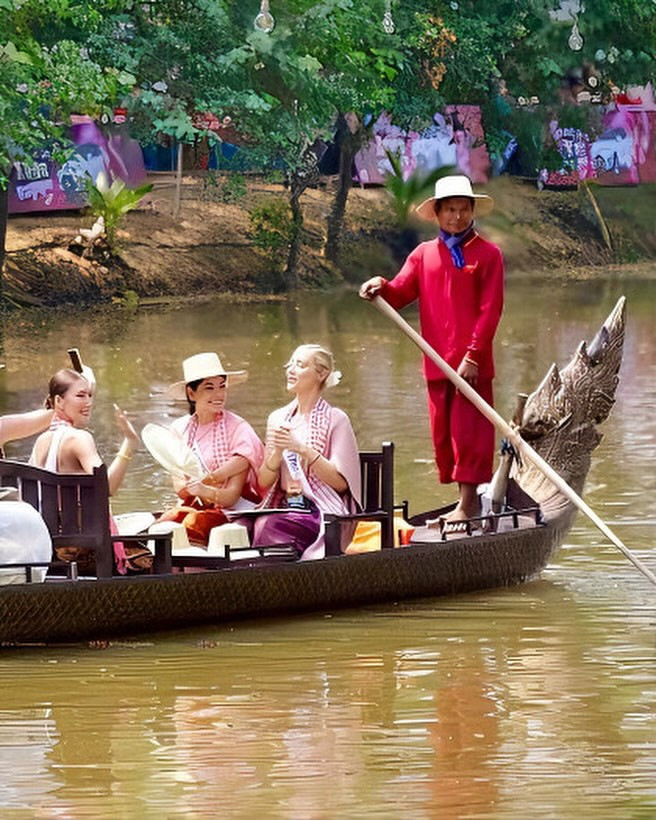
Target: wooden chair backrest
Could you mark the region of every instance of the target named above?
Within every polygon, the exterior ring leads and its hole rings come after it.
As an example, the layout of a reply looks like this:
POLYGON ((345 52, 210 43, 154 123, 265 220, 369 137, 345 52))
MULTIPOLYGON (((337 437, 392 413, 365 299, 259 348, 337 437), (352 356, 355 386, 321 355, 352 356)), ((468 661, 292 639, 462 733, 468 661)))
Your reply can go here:
POLYGON ((385 548, 393 546, 394 538, 394 445, 390 442, 383 442, 380 451, 360 451, 360 463, 362 487, 362 512, 345 515, 325 514, 325 556, 340 556, 346 545, 349 531, 342 526, 348 522, 372 521, 381 523, 381 545, 385 548))
POLYGON ((0 486, 12 486, 17 487, 23 500, 31 505, 41 514, 51 535, 53 547, 84 547, 95 551, 97 577, 111 577, 113 565, 113 551, 109 523, 109 492, 106 465, 94 469, 93 474, 70 474, 56 473, 14 460, 0 459, 0 486))
POLYGON ((364 513, 373 513, 382 511, 388 514, 382 522, 382 544, 389 547, 393 542, 394 490, 394 445, 390 442, 383 442, 380 451, 360 451, 360 462, 362 485, 362 505, 364 513))

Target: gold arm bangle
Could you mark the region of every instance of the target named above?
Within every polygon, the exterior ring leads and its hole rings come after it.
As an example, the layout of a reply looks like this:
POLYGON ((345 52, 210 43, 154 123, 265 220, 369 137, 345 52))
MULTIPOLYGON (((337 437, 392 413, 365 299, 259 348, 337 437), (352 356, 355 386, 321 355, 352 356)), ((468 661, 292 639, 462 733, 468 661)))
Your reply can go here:
POLYGON ((321 457, 322 454, 321 453, 317 453, 317 455, 308 463, 308 467, 310 467, 314 465, 321 457))
POLYGON ((467 356, 465 356, 464 359, 464 361, 468 362, 468 363, 473 365, 478 368, 478 362, 477 362, 473 359, 467 356))
POLYGON ((129 455, 121 451, 117 452, 117 457, 121 458, 127 461, 129 461, 132 459, 132 455, 129 455))

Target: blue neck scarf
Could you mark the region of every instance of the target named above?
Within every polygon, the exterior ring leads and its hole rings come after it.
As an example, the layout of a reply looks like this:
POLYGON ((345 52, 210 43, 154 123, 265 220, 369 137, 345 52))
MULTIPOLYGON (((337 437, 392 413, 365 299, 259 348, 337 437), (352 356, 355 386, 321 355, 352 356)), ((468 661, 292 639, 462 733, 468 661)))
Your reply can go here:
POLYGON ((453 234, 448 233, 441 228, 439 232, 439 237, 449 250, 454 264, 456 268, 461 269, 464 267, 464 255, 460 245, 474 233, 474 223, 472 222, 465 230, 459 233, 453 234))

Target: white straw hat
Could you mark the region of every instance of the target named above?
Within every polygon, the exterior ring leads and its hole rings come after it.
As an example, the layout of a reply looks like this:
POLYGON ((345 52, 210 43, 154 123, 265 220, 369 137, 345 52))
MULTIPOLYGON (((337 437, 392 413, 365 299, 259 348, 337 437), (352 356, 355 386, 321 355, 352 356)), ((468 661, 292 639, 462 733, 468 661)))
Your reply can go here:
POLYGON ((183 380, 173 383, 167 390, 168 397, 178 400, 187 400, 186 385, 192 382, 221 376, 225 376, 229 387, 239 384, 247 380, 248 374, 247 370, 233 371, 226 371, 216 353, 209 352, 196 354, 184 360, 182 364, 183 370, 183 380))
POLYGON ((494 206, 493 198, 485 194, 475 194, 472 189, 471 182, 466 175, 449 175, 441 178, 435 183, 435 195, 422 202, 415 210, 418 216, 429 221, 437 221, 434 206, 435 201, 452 197, 466 197, 474 200, 474 216, 480 216, 490 212, 494 206))

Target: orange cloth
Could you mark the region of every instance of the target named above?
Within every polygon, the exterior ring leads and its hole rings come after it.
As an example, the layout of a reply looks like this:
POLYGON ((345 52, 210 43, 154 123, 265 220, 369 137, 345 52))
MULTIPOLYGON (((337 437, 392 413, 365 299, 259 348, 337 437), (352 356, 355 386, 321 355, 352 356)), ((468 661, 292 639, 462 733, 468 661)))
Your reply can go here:
POLYGON ((181 523, 185 526, 190 543, 207 545, 211 528, 227 523, 227 518, 221 509, 214 507, 201 507, 182 505, 165 511, 158 521, 169 521, 181 523))

